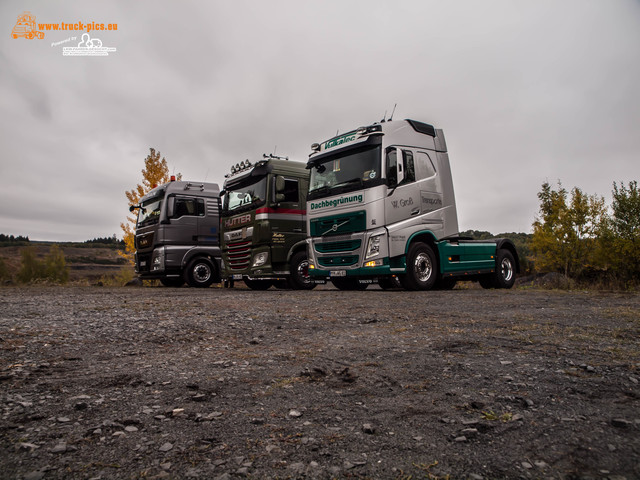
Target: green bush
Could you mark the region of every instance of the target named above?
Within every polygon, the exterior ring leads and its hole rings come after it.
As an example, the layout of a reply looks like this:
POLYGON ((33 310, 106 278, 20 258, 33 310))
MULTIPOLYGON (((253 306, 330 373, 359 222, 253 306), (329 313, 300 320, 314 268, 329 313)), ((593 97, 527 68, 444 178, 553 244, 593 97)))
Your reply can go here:
POLYGON ((62 250, 56 245, 52 245, 48 254, 43 261, 38 260, 35 251, 34 247, 27 247, 21 250, 21 265, 17 275, 18 282, 23 283, 29 283, 39 280, 47 280, 56 283, 67 284, 69 277, 69 273, 62 250))
POLYGON ((11 280, 11 274, 7 265, 3 258, 0 257, 0 283, 4 283, 11 280))

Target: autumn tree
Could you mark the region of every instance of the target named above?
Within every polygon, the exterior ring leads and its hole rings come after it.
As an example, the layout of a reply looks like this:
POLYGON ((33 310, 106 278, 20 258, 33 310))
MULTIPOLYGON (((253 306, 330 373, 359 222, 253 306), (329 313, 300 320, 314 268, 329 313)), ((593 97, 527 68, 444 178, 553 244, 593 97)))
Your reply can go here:
POLYGON ((619 275, 622 279, 636 281, 640 280, 640 192, 636 181, 630 181, 627 187, 623 182, 618 186, 614 181, 612 194, 613 198, 612 205, 612 214, 610 222, 611 262, 619 275))
POLYGON ((586 195, 576 186, 569 195, 559 182, 556 191, 546 181, 538 195, 540 202, 540 213, 533 226, 532 249, 536 257, 537 267, 542 270, 562 272, 567 278, 581 275, 587 268, 601 265, 602 258, 598 255, 599 244, 607 216, 604 199, 597 196, 586 195))
MULTIPOLYGON (((134 189, 125 192, 129 206, 138 205, 140 200, 144 195, 157 186, 166 183, 170 180, 169 168, 166 159, 160 155, 160 152, 150 147, 150 152, 144 161, 145 167, 141 170, 142 176, 142 183, 137 185, 134 189)), ((128 259, 132 265, 134 261, 135 243, 135 233, 136 217, 128 214, 126 223, 121 223, 121 227, 124 233, 123 238, 125 245, 125 252, 120 254, 128 259)), ((178 174, 178 180, 182 175, 178 174)))

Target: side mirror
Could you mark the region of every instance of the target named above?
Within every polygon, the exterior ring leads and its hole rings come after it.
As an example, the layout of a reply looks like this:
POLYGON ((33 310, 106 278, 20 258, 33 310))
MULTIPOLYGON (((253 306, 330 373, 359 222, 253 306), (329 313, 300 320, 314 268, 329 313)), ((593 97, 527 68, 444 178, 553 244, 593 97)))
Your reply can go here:
POLYGON ((129 211, 132 212, 137 208, 140 208, 136 205, 132 205, 129 207, 129 211))
POLYGON ((405 178, 404 163, 404 158, 403 153, 401 149, 398 148, 396 149, 397 153, 397 185, 401 185, 405 178))
POLYGON ((403 156, 402 149, 395 147, 390 147, 387 151, 386 157, 387 159, 387 183, 390 188, 395 189, 404 179, 403 156))
POLYGON ((167 219, 173 218, 175 209, 175 197, 172 196, 167 199, 167 208, 166 215, 167 219))
POLYGON ((275 177, 275 190, 274 201, 276 204, 285 201, 284 189, 285 191, 285 180, 283 176, 279 175, 275 177))

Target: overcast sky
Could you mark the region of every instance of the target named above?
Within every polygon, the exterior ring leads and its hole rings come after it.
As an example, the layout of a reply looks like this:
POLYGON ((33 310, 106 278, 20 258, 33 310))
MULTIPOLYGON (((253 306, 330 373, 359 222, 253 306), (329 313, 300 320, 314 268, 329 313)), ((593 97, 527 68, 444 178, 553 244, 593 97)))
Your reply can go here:
POLYGON ((274 152, 305 162, 312 143, 381 119, 397 103, 394 119, 410 118, 433 124, 445 132, 453 173, 460 229, 530 232, 539 205, 536 195, 545 180, 611 198, 612 182, 640 180, 640 0, 433 1, 127 1, 1 1, 0 8, 0 233, 29 236, 32 240, 79 241, 121 233, 120 224, 128 214, 125 192, 141 181, 141 170, 150 147, 160 151, 173 171, 182 173, 185 180, 222 182, 232 163, 274 152), (77 47, 83 31, 45 31, 44 39, 11 38, 18 15, 27 9, 39 23, 116 23, 118 30, 89 33, 114 51, 103 57, 63 56, 63 47, 77 47))

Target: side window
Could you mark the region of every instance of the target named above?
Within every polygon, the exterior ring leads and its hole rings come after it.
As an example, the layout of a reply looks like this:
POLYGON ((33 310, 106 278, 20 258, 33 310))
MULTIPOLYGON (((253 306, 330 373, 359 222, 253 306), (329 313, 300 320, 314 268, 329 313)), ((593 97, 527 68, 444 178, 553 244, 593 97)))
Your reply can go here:
POLYGON ((417 152, 416 161, 417 159, 417 173, 419 178, 423 179, 433 177, 436 173, 435 168, 428 154, 424 152, 417 152))
POLYGON ((203 199, 187 198, 176 198, 175 203, 175 207, 174 214, 173 218, 178 218, 184 216, 204 216, 205 208, 203 199))
POLYGON ((412 182, 416 180, 415 171, 414 157, 412 152, 408 150, 403 150, 403 156, 404 170, 405 174, 404 183, 412 182))
POLYGON ((387 163, 387 171, 386 173, 387 183, 389 187, 395 187, 397 184, 397 154, 395 148, 392 148, 387 151, 386 165, 387 163))
POLYGON ((285 197, 283 202, 299 203, 299 193, 298 180, 286 179, 285 177, 285 189, 283 193, 285 197))

